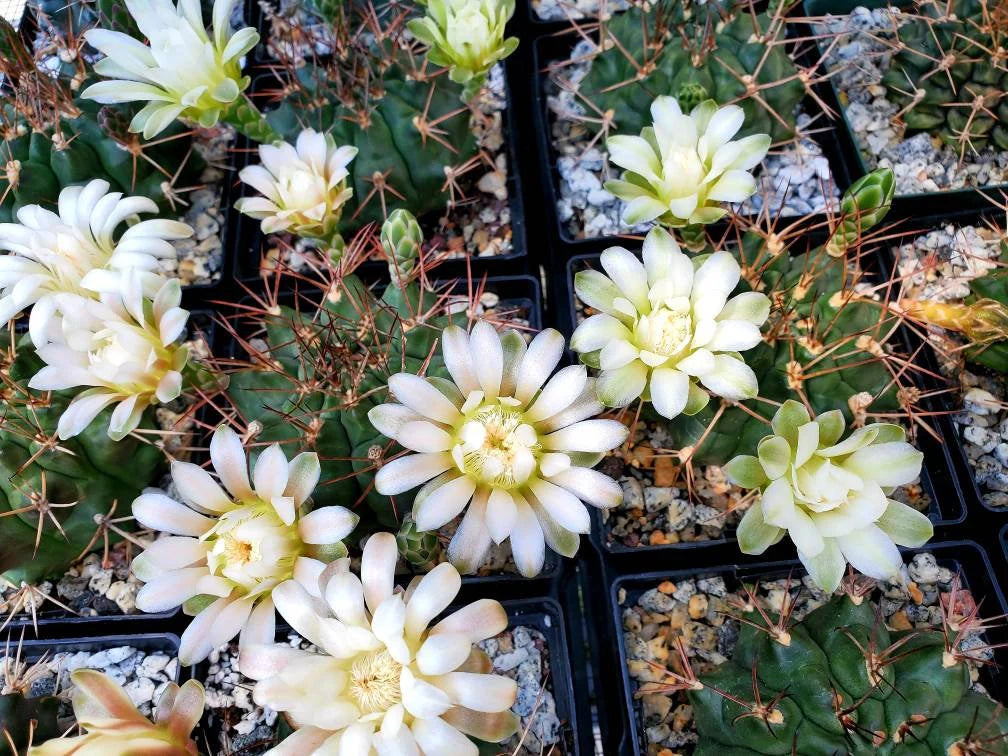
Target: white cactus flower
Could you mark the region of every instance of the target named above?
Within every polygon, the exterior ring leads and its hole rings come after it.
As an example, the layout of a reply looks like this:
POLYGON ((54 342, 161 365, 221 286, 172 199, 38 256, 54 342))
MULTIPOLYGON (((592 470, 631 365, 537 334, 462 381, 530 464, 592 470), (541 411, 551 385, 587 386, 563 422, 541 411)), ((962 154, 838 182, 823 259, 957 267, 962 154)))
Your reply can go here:
POLYGON ((798 556, 814 581, 827 593, 837 590, 848 563, 870 578, 889 579, 898 573, 903 562, 896 545, 918 547, 933 536, 933 526, 924 514, 888 497, 896 487, 912 482, 920 475, 923 454, 905 441, 905 430, 898 425, 875 423, 856 430, 841 441, 846 424, 841 410, 828 411, 812 419, 803 405, 790 399, 781 406, 772 420, 773 435, 765 437, 758 445, 758 456, 740 455, 729 462, 725 469, 730 480, 737 485, 762 491, 760 500, 748 508, 736 532, 741 551, 758 555, 788 534, 798 550, 798 556))
POLYGON ((136 428, 147 408, 157 402, 168 402, 180 396, 183 385, 183 371, 188 361, 188 349, 179 343, 190 313, 181 308, 181 286, 177 279, 165 281, 152 301, 145 298, 139 271, 122 273, 121 291, 94 300, 71 294, 58 294, 56 305, 62 315, 62 340, 39 347, 36 352, 46 364, 29 382, 29 387, 40 390, 64 390, 84 386, 91 387, 78 394, 60 417, 57 427, 58 438, 65 439, 78 435, 108 406, 117 404, 111 416, 107 434, 114 440, 120 440, 136 428))
POLYGON ((309 128, 299 133, 295 146, 285 143, 258 146, 262 165, 247 166, 240 173, 240 178, 264 196, 238 199, 235 204, 237 210, 261 221, 262 232, 267 233, 286 231, 305 237, 331 242, 337 231, 343 205, 353 196, 353 190, 347 187, 348 165, 357 154, 357 148, 352 146, 337 147, 332 137, 309 128))
POLYGON ((272 628, 263 628, 260 645, 250 643, 240 656, 241 672, 257 681, 252 694, 256 703, 282 712, 297 730, 269 753, 278 756, 313 754, 477 756, 479 749, 466 735, 498 743, 517 731, 517 718, 509 711, 518 691, 514 680, 490 673, 493 663, 475 644, 506 629, 507 615, 499 602, 482 598, 429 626, 453 601, 462 585, 458 571, 446 562, 413 581, 405 592, 394 584, 394 572, 398 555, 394 535, 378 532, 364 546, 359 577, 350 571, 350 559, 335 561, 311 584, 295 580, 281 584, 272 592, 277 610, 296 632, 320 648, 322 655, 272 643, 272 628))
POLYGON ((7 250, 10 254, 0 256, 0 323, 8 321, 30 306, 29 330, 35 346, 45 345, 58 323, 57 295, 67 293, 88 297, 118 291, 122 270, 139 270, 146 295, 153 296, 164 280, 155 272, 163 259, 174 259, 176 252, 170 241, 190 237, 194 230, 185 223, 157 218, 135 222, 139 213, 158 213, 158 206, 147 197, 125 197, 119 192, 110 192, 108 181, 96 179, 83 186, 66 187, 59 193, 57 214, 38 205, 26 205, 17 212, 18 223, 0 223, 0 250, 7 250), (129 225, 120 235, 124 223, 129 225))
POLYGON ((569 558, 578 550, 580 534, 589 532, 590 517, 582 501, 598 507, 615 507, 622 499, 621 487, 608 476, 591 469, 605 453, 623 442, 629 431, 616 420, 591 419, 603 409, 595 395, 595 386, 583 366, 568 366, 549 378, 564 353, 564 337, 550 328, 537 335, 528 346, 514 330, 502 336, 487 322, 479 320, 469 334, 456 325, 443 330, 442 350, 451 381, 400 373, 389 378, 389 389, 399 402, 377 406, 368 413, 374 428, 414 452, 383 464, 375 478, 376 490, 385 495, 397 495, 425 483, 414 497, 413 516, 419 531, 436 530, 467 510, 448 548, 448 557, 463 573, 477 570, 492 541, 499 544, 508 539, 519 571, 526 576, 536 576, 544 564, 545 544, 569 558))
POLYGON ((598 396, 606 406, 624 407, 642 395, 665 418, 695 414, 709 402, 709 393, 735 400, 754 398, 758 392, 757 378, 738 352, 753 348, 762 341, 760 327, 769 316, 770 300, 760 292, 745 292, 728 299, 740 281, 740 266, 732 255, 723 251, 693 259, 681 252, 672 235, 658 226, 647 234, 643 247, 643 262, 628 250, 614 246, 602 252, 601 263, 608 276, 596 271, 582 271, 575 275, 575 291, 584 304, 601 311, 582 322, 572 335, 571 346, 586 364, 601 369, 597 384, 598 396))
POLYGON ((241 631, 241 644, 257 629, 273 623, 274 606, 270 595, 278 585, 297 576, 313 584, 329 563, 347 554, 342 541, 354 528, 360 518, 341 505, 310 510, 310 497, 321 475, 317 453, 303 452, 288 461, 277 443, 262 451, 255 463, 250 484, 245 451, 236 432, 223 425, 214 432, 210 447, 211 462, 222 486, 202 467, 188 462, 173 461, 171 475, 181 503, 156 489, 146 489, 131 505, 138 524, 171 535, 157 539, 133 561, 133 573, 146 584, 137 593, 136 606, 146 612, 166 611, 181 605, 195 617, 182 635, 179 657, 182 664, 195 664, 241 631))
POLYGON ((605 189, 627 202, 623 217, 624 222, 631 226, 651 220, 670 227, 711 223, 723 217, 727 212, 719 203, 744 201, 756 191, 756 183, 749 171, 761 162, 768 150, 771 140, 767 134, 752 135, 738 140, 731 139, 743 125, 744 112, 737 104, 719 108, 713 100, 702 101, 687 115, 682 113, 677 100, 670 96, 658 96, 650 106, 654 126, 644 128, 640 136, 620 135, 610 137, 606 142, 611 161, 625 170, 622 179, 606 181, 605 189))
POLYGON ((484 77, 493 65, 508 56, 517 48, 519 41, 514 37, 505 39, 505 28, 514 11, 514 0, 429 0, 426 17, 409 21, 408 29, 420 40, 430 46, 428 57, 435 65, 451 67, 450 77, 454 82, 463 83, 484 77))
POLYGON ((237 0, 214 0, 212 15, 212 40, 205 29, 200 0, 179 0, 177 5, 171 0, 125 0, 126 8, 149 43, 145 44, 124 33, 97 28, 85 32, 86 41, 107 56, 95 64, 95 72, 109 79, 89 86, 81 96, 106 104, 140 101, 149 101, 132 120, 129 130, 142 133, 145 139, 151 139, 170 125, 176 118, 183 117, 207 127, 213 126, 248 86, 250 79, 241 73, 240 60, 259 40, 259 34, 249 26, 231 34, 230 17, 237 0))

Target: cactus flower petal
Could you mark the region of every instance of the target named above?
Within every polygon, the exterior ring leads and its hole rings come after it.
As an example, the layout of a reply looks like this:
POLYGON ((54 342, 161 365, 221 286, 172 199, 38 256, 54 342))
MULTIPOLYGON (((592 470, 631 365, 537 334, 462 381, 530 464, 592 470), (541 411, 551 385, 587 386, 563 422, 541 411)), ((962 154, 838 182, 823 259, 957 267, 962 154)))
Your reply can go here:
POLYGON ((506 715, 516 696, 515 684, 506 678, 471 670, 473 644, 500 631, 508 622, 501 604, 486 599, 464 607, 431 628, 428 624, 456 599, 462 580, 451 564, 441 564, 415 584, 407 595, 393 584, 396 556, 395 536, 379 532, 364 543, 360 579, 345 570, 323 572, 319 587, 324 600, 315 599, 293 580, 282 584, 274 591, 279 612, 299 632, 320 646, 317 655, 270 644, 250 647, 242 656, 242 671, 256 681, 253 697, 257 703, 286 713, 299 729, 275 750, 279 753, 304 753, 334 745, 356 752, 416 753, 417 744, 448 744, 456 750, 427 751, 431 753, 467 753, 471 742, 451 724, 452 712, 479 709, 493 726, 482 729, 502 741, 515 732, 518 724, 506 715), (426 728, 431 721, 440 723, 435 731, 426 728))
POLYGON ((319 473, 316 455, 304 452, 289 463, 278 445, 262 451, 253 472, 254 487, 249 485, 246 457, 236 434, 224 425, 215 431, 211 444, 211 460, 227 488, 227 494, 208 472, 190 463, 175 462, 172 469, 174 483, 185 503, 178 502, 157 490, 149 489, 133 502, 134 517, 147 527, 176 534, 157 541, 133 563, 138 577, 147 581, 138 594, 138 606, 146 611, 165 611, 201 594, 221 597, 200 611, 183 635, 183 663, 197 663, 215 647, 227 642, 242 630, 242 641, 257 637, 272 624, 272 605, 268 598, 276 586, 298 575, 304 577, 308 566, 317 575, 326 565, 314 558, 321 553, 333 554, 356 525, 359 517, 343 507, 331 506, 304 513, 319 473), (247 631, 250 615, 255 621, 256 629, 247 631))
POLYGON ((145 139, 152 139, 180 115, 207 126, 215 124, 223 107, 234 101, 250 82, 242 74, 239 59, 258 42, 259 34, 248 26, 232 35, 229 28, 230 12, 235 0, 215 0, 213 11, 213 39, 208 34, 201 17, 186 0, 181 0, 176 7, 170 2, 126 2, 127 10, 149 42, 149 47, 122 32, 97 29, 86 30, 84 36, 91 45, 107 56, 94 66, 97 73, 115 78, 92 84, 81 95, 105 103, 149 101, 130 125, 132 131, 143 132, 145 139))
POLYGON ((602 263, 610 277, 594 271, 580 271, 575 278, 575 292, 587 305, 603 311, 585 320, 574 333, 570 344, 586 364, 602 368, 597 383, 598 397, 606 406, 623 407, 647 392, 657 412, 671 418, 686 411, 697 412, 708 401, 698 382, 712 393, 736 400, 751 398, 759 392, 755 373, 737 357, 737 350, 752 348, 762 341, 759 328, 769 315, 770 300, 759 292, 746 292, 728 300, 741 278, 739 263, 728 252, 713 253, 694 273, 692 261, 681 252, 666 230, 655 228, 645 238, 643 263, 628 251, 614 247, 605 251, 602 263))
POLYGON ((264 196, 240 198, 235 204, 237 210, 261 221, 263 233, 286 231, 333 246, 339 237, 338 229, 343 205, 353 196, 353 190, 347 187, 348 166, 357 154, 357 148, 346 146, 338 147, 332 137, 309 128, 299 133, 295 146, 284 143, 277 145, 263 144, 259 146, 260 165, 248 166, 240 171, 239 178, 264 196))
POLYGON ((756 183, 749 171, 763 159, 770 145, 769 135, 755 135, 736 141, 730 140, 741 127, 744 114, 738 105, 729 105, 719 108, 711 99, 701 103, 685 116, 674 97, 658 96, 651 105, 653 126, 645 129, 640 136, 618 135, 610 137, 606 143, 611 162, 625 169, 623 180, 606 182, 606 189, 627 202, 623 218, 629 226, 656 219, 659 224, 675 227, 712 222, 724 213, 717 202, 742 202, 755 192, 756 183))
POLYGON ((886 498, 887 488, 912 482, 920 474, 922 454, 903 439, 906 435, 900 426, 877 424, 859 428, 841 441, 844 423, 839 411, 825 412, 812 420, 803 405, 789 400, 779 408, 771 423, 776 434, 760 441, 758 462, 750 456, 735 457, 725 468, 730 480, 761 491, 760 502, 748 510, 738 528, 739 545, 745 553, 759 553, 787 531, 813 581, 830 593, 839 585, 846 563, 875 579, 890 579, 903 565, 897 545, 921 546, 934 534, 929 518, 906 505, 886 498), (769 481, 760 480, 762 471, 769 481))

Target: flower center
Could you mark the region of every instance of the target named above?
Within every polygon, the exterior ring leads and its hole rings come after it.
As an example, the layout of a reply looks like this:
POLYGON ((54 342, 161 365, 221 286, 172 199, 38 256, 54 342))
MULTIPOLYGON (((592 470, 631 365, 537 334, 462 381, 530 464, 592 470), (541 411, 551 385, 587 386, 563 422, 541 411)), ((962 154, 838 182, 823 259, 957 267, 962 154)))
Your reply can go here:
POLYGON ((522 413, 500 404, 488 404, 480 407, 460 429, 460 442, 453 451, 459 469, 482 482, 497 488, 513 488, 525 482, 536 468, 536 453, 541 448, 534 428, 525 422, 522 413))
POLYGON ((350 672, 349 690, 362 712, 367 714, 384 712, 401 701, 400 680, 402 665, 395 661, 385 648, 364 655, 353 662, 350 672))
POLYGON ((676 356, 687 348, 693 336, 693 322, 689 310, 675 310, 664 307, 659 307, 649 314, 640 318, 637 325, 637 337, 641 346, 654 353, 668 357, 676 356))
POLYGON ((301 554, 302 544, 295 525, 285 525, 270 502, 256 500, 221 515, 213 528, 202 536, 209 548, 207 563, 211 573, 224 577, 247 590, 261 588, 266 583, 275 584, 292 577, 294 560, 301 554))

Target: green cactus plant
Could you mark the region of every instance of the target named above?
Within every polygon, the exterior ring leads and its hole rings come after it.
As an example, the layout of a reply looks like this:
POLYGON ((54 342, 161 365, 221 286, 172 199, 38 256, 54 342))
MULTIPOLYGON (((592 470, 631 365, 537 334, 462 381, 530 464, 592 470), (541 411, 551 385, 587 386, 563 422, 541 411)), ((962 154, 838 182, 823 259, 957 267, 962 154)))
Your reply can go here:
MULTIPOLYGON (((34 352, 27 334, 18 339, 8 331, 0 332, 4 349, 0 353, 1 393, 5 412, 0 420, 0 538, 4 545, 0 553, 0 573, 13 584, 58 575, 87 551, 103 544, 97 518, 108 516, 116 504, 121 514, 143 487, 152 483, 164 457, 159 449, 132 436, 112 444, 107 437, 108 409, 80 435, 70 440, 57 442, 55 432, 59 417, 75 394, 71 391, 39 393, 27 388, 27 381, 44 365, 34 352)), ((144 427, 152 427, 149 418, 144 427)))
MULTIPOLYGON (((448 377, 437 344, 444 326, 465 321, 465 313, 446 315, 442 297, 421 285, 418 267, 420 243, 415 219, 405 211, 394 214, 384 225, 380 236, 390 252, 392 283, 377 297, 354 274, 332 267, 326 279, 316 282, 317 292, 299 288, 295 307, 271 303, 243 318, 251 318, 254 332, 267 343, 265 351, 247 342, 250 362, 231 375, 227 392, 255 450, 277 441, 289 456, 301 451, 316 451, 323 470, 313 498, 317 506, 337 504, 347 506, 365 499, 383 527, 398 527, 410 504, 401 496, 396 498, 397 509, 388 497, 378 494, 373 487, 374 474, 385 453, 387 442, 366 417, 369 409, 385 401, 387 376, 401 370, 424 373, 431 377, 448 377)), ((366 232, 350 246, 355 249, 374 241, 374 235, 366 232)), ((298 276, 302 288, 311 284, 302 276, 298 276)))
POLYGON ((903 15, 889 69, 882 78, 888 97, 900 107, 903 121, 909 133, 925 132, 937 135, 962 156, 967 152, 979 152, 989 145, 1008 151, 1008 2, 1000 0, 919 0, 913 12, 903 15))
MULTIPOLYGON (((806 236, 800 231, 786 238, 754 227, 743 234, 735 250, 742 268, 744 284, 769 296, 774 305, 764 330, 764 341, 743 355, 759 380, 759 398, 739 404, 712 402, 694 415, 680 415, 669 422, 645 409, 645 417, 667 424, 673 448, 688 450, 691 463, 722 465, 738 454, 749 454, 768 431, 773 406, 792 398, 811 408, 814 414, 842 408, 848 422, 863 423, 866 413, 904 413, 913 407, 917 397, 896 345, 898 318, 884 303, 858 294, 855 289, 862 275, 849 258, 831 255, 830 244, 843 237, 845 248, 854 244, 844 215, 827 243, 799 253, 792 245, 806 236)), ((861 234, 884 217, 886 192, 855 191, 846 195, 843 203, 858 220, 857 228, 861 234)), ((892 183, 889 169, 880 169, 870 181, 885 185, 892 183)))
MULTIPOLYGON (((475 165, 478 149, 472 126, 473 112, 460 101, 463 85, 452 81, 446 72, 427 62, 415 43, 406 43, 404 22, 414 11, 404 7, 389 9, 389 17, 377 28, 369 13, 351 4, 344 8, 345 23, 333 29, 340 54, 325 60, 312 60, 298 67, 289 61, 276 95, 277 105, 266 113, 268 124, 289 143, 306 127, 329 134, 337 144, 359 148, 346 183, 354 193, 343 209, 340 231, 346 235, 370 222, 381 223, 394 209, 403 208, 418 216, 449 207, 460 199, 457 178, 475 165)), ((293 35, 289 45, 296 48, 299 40, 293 35)), ((287 33, 295 34, 296 25, 290 25, 287 33)))
POLYGON ((889 630, 879 618, 871 601, 860 595, 844 593, 808 614, 802 621, 792 624, 787 616, 771 618, 764 610, 744 618, 733 657, 707 674, 682 682, 689 692, 699 736, 696 756, 809 753, 860 756, 880 755, 1008 753, 1008 710, 987 696, 972 689, 967 653, 958 646, 970 627, 968 622, 933 629, 889 630))
POLYGON ((795 137, 794 112, 804 96, 809 73, 790 58, 784 45, 784 15, 773 2, 768 10, 756 12, 746 0, 723 0, 703 2, 661 0, 655 3, 636 5, 600 23, 600 47, 577 91, 596 113, 605 114, 599 123, 613 133, 636 134, 651 123, 649 107, 657 95, 674 95, 685 112, 703 100, 713 99, 720 105, 736 102, 746 113, 742 135, 769 133, 775 143, 795 137))
POLYGON ((431 566, 438 562, 438 557, 442 550, 437 532, 428 531, 418 531, 411 512, 406 512, 399 530, 396 536, 396 540, 399 552, 410 564, 420 568, 431 566))
POLYGON ((0 695, 0 742, 12 750, 12 756, 22 756, 32 744, 37 745, 51 739, 60 737, 63 730, 56 721, 61 704, 58 698, 50 695, 31 697, 26 693, 14 692, 0 695))
POLYGON ((172 125, 152 144, 127 131, 131 115, 123 106, 102 106, 78 96, 82 83, 91 73, 81 56, 64 64, 55 78, 37 71, 34 57, 8 22, 0 18, 0 74, 11 82, 15 92, 0 107, 0 222, 10 222, 20 207, 35 203, 54 210, 61 188, 100 177, 108 178, 114 191, 150 197, 165 211, 175 208, 174 187, 196 185, 205 163, 193 149, 191 135, 180 123, 172 125))

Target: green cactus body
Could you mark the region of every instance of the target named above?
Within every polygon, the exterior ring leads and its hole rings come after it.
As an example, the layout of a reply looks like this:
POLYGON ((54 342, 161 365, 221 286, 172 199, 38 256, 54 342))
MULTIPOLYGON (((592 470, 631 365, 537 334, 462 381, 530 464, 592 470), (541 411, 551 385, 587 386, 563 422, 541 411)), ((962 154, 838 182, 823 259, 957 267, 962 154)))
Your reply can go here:
POLYGON ((404 208, 418 216, 445 208, 451 196, 446 170, 463 164, 477 153, 477 145, 470 127, 470 111, 459 103, 461 87, 444 76, 426 82, 407 75, 407 62, 395 62, 384 72, 380 92, 363 106, 365 113, 344 104, 340 96, 325 83, 325 70, 308 67, 297 70, 298 83, 279 106, 267 114, 267 121, 276 132, 290 142, 303 128, 310 127, 330 134, 338 145, 351 145, 358 148, 358 154, 349 166, 348 186, 353 189, 353 196, 344 207, 339 231, 345 234, 370 222, 381 223, 392 209, 404 208), (425 122, 435 129, 434 133, 423 134, 418 126, 425 122))
POLYGON ((756 612, 745 618, 733 658, 699 679, 703 687, 689 692, 699 736, 696 755, 825 754, 860 756, 908 754, 935 755, 977 753, 1008 754, 1008 712, 991 699, 970 689, 970 672, 965 663, 946 654, 945 637, 940 629, 890 631, 877 619, 872 602, 840 594, 780 635, 756 612), (737 702, 755 703, 754 687, 764 711, 759 714, 737 702), (716 691, 738 698, 735 702, 716 691))
POLYGON ((56 422, 75 393, 65 392, 34 393, 24 386, 42 365, 25 335, 17 345, 17 357, 6 366, 10 376, 3 388, 5 412, 0 424, 0 540, 4 545, 0 555, 0 574, 15 583, 58 575, 89 548, 102 545, 94 542, 98 527, 94 517, 108 515, 115 501, 120 515, 145 486, 152 483, 163 459, 160 450, 131 436, 111 444, 105 430, 112 409, 107 409, 81 434, 54 447, 44 442, 55 437, 56 422))
POLYGON ((679 102, 688 113, 688 106, 711 97, 720 105, 735 102, 746 112, 742 135, 769 133, 775 143, 794 137, 794 112, 806 92, 796 67, 778 40, 762 41, 768 36, 783 35, 782 27, 766 12, 751 14, 747 2, 655 3, 647 11, 635 6, 605 22, 601 36, 602 51, 592 59, 589 72, 580 83, 579 93, 603 113, 611 112, 616 133, 636 134, 651 123, 650 106, 657 95, 672 95, 685 99, 679 102), (750 96, 749 79, 753 88, 759 88, 759 99, 750 96), (685 39, 701 48, 695 51, 687 49, 685 39))
MULTIPOLYGON (((4 138, 0 145, 0 222, 10 222, 22 206, 34 204, 55 210, 61 188, 99 178, 109 179, 113 191, 152 198, 165 211, 172 210, 172 203, 165 193, 172 186, 189 186, 197 184, 205 163, 192 148, 192 140, 184 126, 176 122, 159 136, 157 144, 147 145, 138 136, 127 132, 132 112, 126 107, 104 106, 76 95, 83 87, 71 87, 70 82, 78 73, 74 66, 64 63, 64 69, 53 83, 40 87, 34 82, 34 72, 22 73, 16 96, 0 105, 0 130, 4 138)), ((25 55, 23 43, 7 22, 0 18, 0 49, 20 45, 20 54, 25 55)))
POLYGON ((900 107, 908 133, 926 132, 935 134, 961 154, 981 150, 990 145, 1000 150, 1008 150, 1008 33, 1008 4, 1001 0, 918 0, 918 17, 900 25, 898 46, 882 82, 890 99, 900 107))
POLYGON ((24 755, 31 744, 38 745, 51 739, 60 738, 64 729, 59 726, 57 718, 61 703, 57 697, 51 696, 30 697, 25 694, 16 692, 0 695, 0 743, 13 750, 13 756, 24 755))
POLYGON ((437 533, 428 531, 424 532, 417 530, 416 525, 411 513, 407 512, 403 517, 403 521, 396 536, 396 540, 400 554, 411 564, 418 567, 432 566, 436 562, 441 550, 440 542, 437 533))

